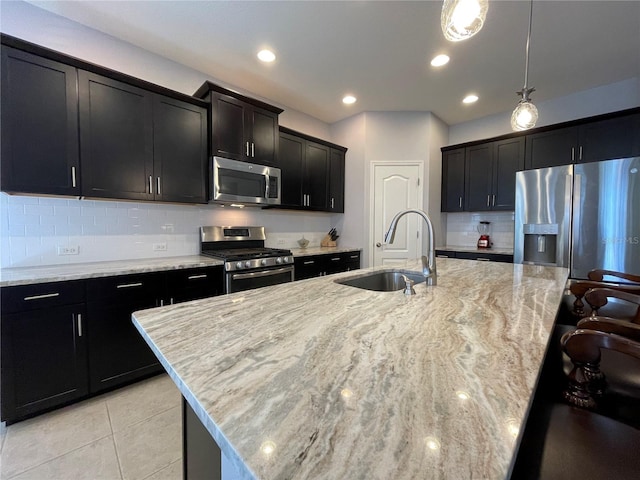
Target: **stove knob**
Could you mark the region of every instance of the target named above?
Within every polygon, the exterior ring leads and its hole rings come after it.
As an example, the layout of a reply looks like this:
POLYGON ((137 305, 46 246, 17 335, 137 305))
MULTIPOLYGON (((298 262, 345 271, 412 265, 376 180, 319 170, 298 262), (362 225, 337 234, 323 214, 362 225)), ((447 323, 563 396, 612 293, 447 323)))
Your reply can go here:
POLYGON ((289 263, 290 261, 289 257, 284 257, 283 259, 284 263, 289 263))
POLYGON ((248 268, 252 267, 251 266, 251 262, 250 261, 246 261, 245 263, 245 267, 248 268))
POLYGON ((266 259, 262 259, 261 261, 261 265, 264 266, 268 265, 267 264, 267 260, 266 259))
POLYGON ((283 262, 282 258, 280 257, 279 256, 276 260, 277 265, 278 264, 282 264, 283 262))
POLYGON ((243 267, 243 263, 241 262, 237 262, 236 264, 236 268, 238 269, 242 269, 243 267))

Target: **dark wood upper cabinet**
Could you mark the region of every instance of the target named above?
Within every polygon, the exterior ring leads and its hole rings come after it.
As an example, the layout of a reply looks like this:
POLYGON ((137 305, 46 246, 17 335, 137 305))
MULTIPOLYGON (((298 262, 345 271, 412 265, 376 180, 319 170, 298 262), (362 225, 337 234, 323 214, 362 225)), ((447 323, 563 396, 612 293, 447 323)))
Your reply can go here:
POLYGON ((208 169, 207 146, 207 109, 171 98, 155 95, 153 109, 154 169, 154 175, 156 182, 155 199, 168 202, 187 203, 207 203, 207 175, 208 169))
POLYGON ((315 209, 326 210, 328 205, 328 186, 330 155, 330 147, 312 142, 307 142, 306 149, 303 183, 303 194, 306 195, 306 206, 315 209))
POLYGON ((82 195, 89 197, 141 200, 153 200, 154 187, 153 168, 153 94, 137 87, 89 72, 79 71, 80 128, 82 169, 82 195))
POLYGON ((346 148, 320 140, 280 126, 279 159, 282 177, 282 202, 281 207, 289 208, 328 211, 340 213, 344 212, 344 188, 345 158, 346 148))
POLYGON ((640 154, 640 113, 629 113, 622 115, 605 118, 572 126, 564 127, 532 134, 526 136, 526 169, 532 169, 578 163, 583 163, 636 156, 640 154))
POLYGON ((329 201, 328 210, 332 212, 343 213, 344 209, 345 179, 345 152, 331 147, 330 154, 329 185, 329 201))
POLYGON ((446 212, 459 212, 464 211, 465 205, 465 148, 444 151, 442 155, 442 179, 441 202, 441 211, 446 212))
POLYGON ((77 68, 3 45, 1 55, 1 104, 2 141, 1 185, 2 191, 40 194, 80 195, 78 124, 77 68))
POLYGON ((640 155, 640 114, 630 115, 603 120, 584 125, 579 128, 578 140, 579 144, 576 163, 583 163, 636 156, 640 155))
POLYGON ((526 169, 534 169, 564 165, 574 163, 578 134, 577 126, 564 128, 537 133, 526 136, 526 156, 525 163, 526 169))
POLYGON ((492 199, 491 209, 511 211, 515 209, 515 200, 516 172, 524 170, 525 162, 525 137, 517 137, 509 139, 493 142, 492 199))
POLYGON ((503 140, 478 144, 464 148, 448 150, 443 153, 442 211, 488 211, 503 210, 512 211, 515 207, 515 172, 524 169, 524 150, 525 140, 523 136, 503 140))
POLYGON ((280 146, 279 157, 281 172, 281 180, 282 184, 281 193, 281 206, 298 207, 303 207, 303 175, 306 141, 302 138, 288 133, 280 132, 280 146))
POLYGON ((246 96, 209 82, 205 82, 193 95, 210 102, 211 148, 212 155, 246 162, 272 166, 279 166, 278 154, 279 150, 278 116, 283 110, 279 108, 246 96))
POLYGON ((493 143, 486 144, 465 148, 465 211, 477 211, 490 210, 492 197, 493 143))

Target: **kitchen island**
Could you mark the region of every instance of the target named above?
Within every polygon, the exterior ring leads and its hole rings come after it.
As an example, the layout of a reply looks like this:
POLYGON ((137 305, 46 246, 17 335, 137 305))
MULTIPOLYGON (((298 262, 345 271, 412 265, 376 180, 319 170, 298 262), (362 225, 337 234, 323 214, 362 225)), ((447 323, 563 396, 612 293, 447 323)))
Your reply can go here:
MULTIPOLYGON (((376 292, 339 284, 333 280, 361 276, 384 267, 344 273, 134 313, 134 322, 206 430, 241 477, 267 479, 420 479, 508 479, 568 274, 568 269, 438 258, 438 286, 428 287, 423 283, 415 286, 416 295, 406 297, 402 291, 376 292)), ((401 268, 418 272, 420 263, 412 260, 401 268)))

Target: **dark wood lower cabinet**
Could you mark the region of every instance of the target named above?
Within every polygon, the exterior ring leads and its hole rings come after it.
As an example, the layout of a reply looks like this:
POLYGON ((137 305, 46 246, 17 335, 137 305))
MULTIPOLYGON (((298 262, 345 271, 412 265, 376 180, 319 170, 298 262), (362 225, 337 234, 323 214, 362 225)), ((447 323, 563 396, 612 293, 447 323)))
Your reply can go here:
POLYGON ((121 276, 87 280, 87 300, 89 371, 89 389, 92 394, 162 371, 161 365, 132 322, 131 315, 134 311, 159 306, 164 292, 164 274, 146 274, 140 275, 121 276))
POLYGON ((1 356, 0 360, 1 380, 1 419, 10 423, 42 411, 73 401, 86 395, 88 391, 86 341, 86 321, 84 301, 84 284, 80 280, 61 283, 50 283, 3 288, 1 299, 2 314, 1 319, 1 356))
POLYGON ((360 251, 352 251, 350 252, 342 252, 331 254, 325 254, 297 257, 294 258, 295 273, 295 280, 300 280, 336 273, 359 269, 360 267, 360 251))

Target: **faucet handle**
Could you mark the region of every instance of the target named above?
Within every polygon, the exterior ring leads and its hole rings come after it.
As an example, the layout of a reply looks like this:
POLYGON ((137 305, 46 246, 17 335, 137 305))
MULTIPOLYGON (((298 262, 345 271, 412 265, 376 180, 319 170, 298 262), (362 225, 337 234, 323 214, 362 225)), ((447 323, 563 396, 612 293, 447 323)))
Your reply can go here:
POLYGON ((413 287, 415 283, 412 279, 409 278, 405 275, 403 274, 401 275, 405 283, 404 295, 415 295, 416 293, 414 287, 413 287))

